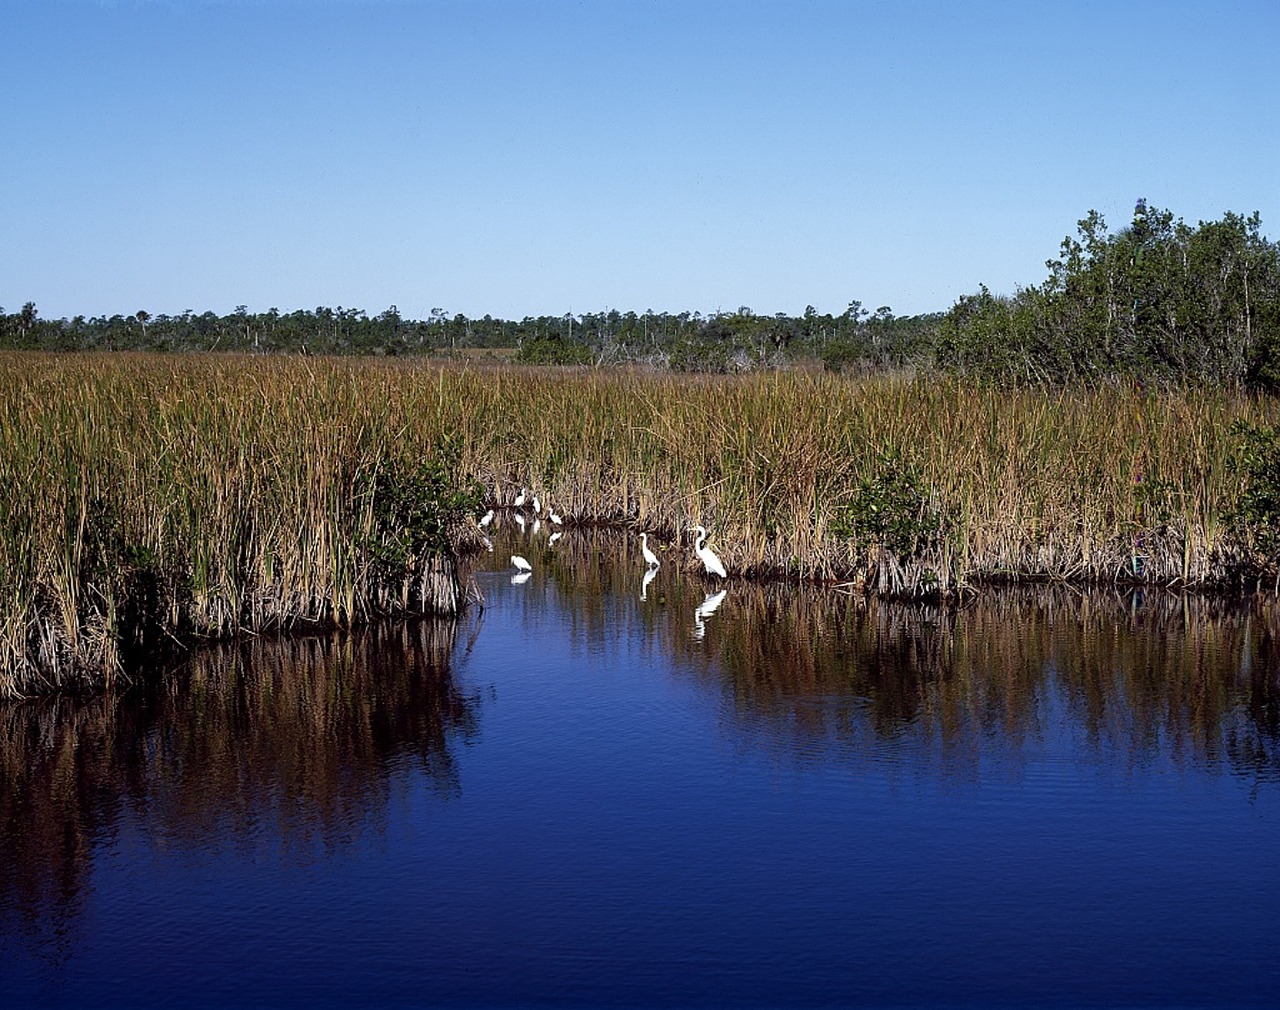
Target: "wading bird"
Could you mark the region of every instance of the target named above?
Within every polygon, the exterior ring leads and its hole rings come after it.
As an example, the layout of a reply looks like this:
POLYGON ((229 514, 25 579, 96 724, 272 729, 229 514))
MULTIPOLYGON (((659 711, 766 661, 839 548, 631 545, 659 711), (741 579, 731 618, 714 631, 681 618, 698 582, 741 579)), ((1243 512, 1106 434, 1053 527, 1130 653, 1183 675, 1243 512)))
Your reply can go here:
POLYGON ((641 536, 642 544, 642 555, 646 563, 649 568, 656 568, 660 566, 660 561, 656 554, 647 546, 647 532, 642 532, 641 536))
POLYGON ((723 579, 727 577, 727 573, 719 557, 709 548, 704 545, 708 534, 705 528, 700 524, 694 527, 698 534, 695 546, 695 554, 702 562, 707 573, 716 575, 723 579))
POLYGON ((523 507, 527 498, 527 490, 522 487, 520 492, 514 501, 514 506, 516 509, 523 507))
POLYGON ((532 567, 528 560, 519 555, 511 555, 511 563, 519 572, 532 572, 532 567))
POLYGON ((479 525, 482 527, 487 527, 493 520, 495 516, 495 513, 493 509, 489 509, 479 521, 479 525))

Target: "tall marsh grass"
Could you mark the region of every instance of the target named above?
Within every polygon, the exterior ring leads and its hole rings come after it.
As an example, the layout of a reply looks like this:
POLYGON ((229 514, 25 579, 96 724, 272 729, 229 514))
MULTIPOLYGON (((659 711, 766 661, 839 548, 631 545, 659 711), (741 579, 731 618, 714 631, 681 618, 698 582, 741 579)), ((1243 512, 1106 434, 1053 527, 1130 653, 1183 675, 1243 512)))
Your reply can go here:
POLYGON ((1223 526, 1239 493, 1240 477, 1230 471, 1234 421, 1273 426, 1280 417, 1280 403, 1221 390, 1010 390, 953 380, 778 373, 737 377, 686 377, 640 373, 512 371, 448 376, 457 385, 470 463, 499 500, 510 501, 516 485, 531 484, 564 513, 587 520, 620 520, 689 544, 686 528, 698 521, 713 529, 712 543, 734 573, 852 581, 889 593, 945 592, 992 578, 1136 582, 1201 586, 1228 582, 1248 566, 1247 544, 1223 526))
POLYGON ((474 480, 490 503, 506 504, 526 485, 571 522, 613 522, 652 530, 690 560, 688 526, 701 521, 732 574, 840 581, 887 593, 946 594, 987 579, 1126 580, 1199 586, 1229 582, 1251 566, 1247 545, 1224 525, 1240 485, 1228 468, 1234 421, 1273 426, 1280 418, 1277 404, 1222 390, 1005 390, 948 380, 777 373, 734 377, 295 358, 103 355, 11 354, 0 357, 0 600, 0 694, 118 678, 158 640, 213 638, 296 623, 350 625, 380 614, 429 609, 430 546, 459 542, 474 480))
POLYGON ((449 534, 449 517, 419 508, 405 513, 385 490, 439 492, 429 506, 454 507, 466 498, 464 482, 443 474, 441 433, 449 430, 433 383, 406 383, 398 373, 293 360, 13 355, 0 362, 7 379, 0 407, 0 661, 0 694, 31 693, 49 687, 108 684, 158 644, 294 625, 353 625, 381 613, 448 610, 454 599, 440 599, 440 544, 449 534), (420 528, 411 542, 401 527, 411 523, 420 528))

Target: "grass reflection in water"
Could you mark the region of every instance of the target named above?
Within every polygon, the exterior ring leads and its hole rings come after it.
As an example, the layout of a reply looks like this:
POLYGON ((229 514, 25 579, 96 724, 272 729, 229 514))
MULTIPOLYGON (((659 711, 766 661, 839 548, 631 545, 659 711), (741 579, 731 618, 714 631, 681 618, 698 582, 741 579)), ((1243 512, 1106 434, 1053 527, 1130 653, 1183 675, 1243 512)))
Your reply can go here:
POLYGON ((1146 762, 1159 757, 1225 769, 1249 781, 1280 781, 1280 608, 1260 597, 1244 601, 1138 590, 1079 592, 1063 586, 1028 586, 989 590, 963 606, 910 605, 785 584, 731 581, 723 598, 718 584, 698 576, 688 544, 670 545, 662 570, 649 580, 638 537, 610 531, 575 530, 550 547, 525 530, 510 542, 535 560, 536 578, 521 590, 526 608, 547 608, 553 595, 568 614, 568 633, 606 648, 635 613, 649 648, 671 654, 725 694, 741 727, 778 745, 804 750, 823 742, 855 752, 871 741, 909 739, 916 755, 936 772, 959 773, 993 740, 1008 748, 1037 747, 1049 731, 1076 733, 1109 762, 1146 762))
POLYGON ((363 824, 383 817, 393 766, 414 761, 442 796, 459 788, 453 741, 475 732, 478 700, 460 693, 450 673, 457 625, 450 621, 425 621, 354 632, 296 639, 256 639, 204 649, 154 689, 78 699, 63 697, 0 706, 0 840, 7 857, 0 861, 0 908, 17 909, 27 930, 60 932, 79 907, 96 848, 113 842, 127 813, 135 813, 162 846, 204 848, 229 843, 250 849, 262 839, 278 839, 286 858, 305 859, 346 845, 363 824))
POLYGON ((995 741, 1012 748, 1037 747, 1048 731, 1076 732, 1109 761, 1145 762, 1158 757, 1226 768, 1245 779, 1280 781, 1280 617, 1274 606, 1228 604, 1203 598, 1125 592, 1084 594, 1048 587, 996 591, 963 608, 900 605, 816 594, 797 595, 779 587, 733 587, 734 627, 716 629, 714 669, 744 721, 808 745, 820 740, 855 748, 866 733, 880 740, 911 736, 917 761, 934 749, 933 768, 955 774, 995 741), (1049 698, 1063 699, 1065 711, 1050 711, 1049 698))
MULTIPOLYGON (((440 959, 404 969, 429 989, 440 973, 494 963, 499 974, 552 969, 526 960, 512 936, 566 951, 576 941, 614 965, 627 964, 637 908, 657 909, 657 928, 643 935, 663 978, 671 915, 719 935, 722 910, 747 881, 767 894, 791 933, 821 918, 785 904, 817 878, 855 910, 878 893, 840 863, 852 838, 885 863, 888 884, 903 887, 874 926, 917 936, 943 893, 958 921, 990 923, 985 890, 1008 882, 979 858, 922 878, 919 859, 940 852, 932 805, 971 819, 957 837, 991 840, 1024 815, 1061 825, 1094 800, 1090 768, 1184 767, 1194 774, 1162 779, 1177 788, 1208 773, 1234 776, 1256 791, 1280 785, 1280 627, 1272 607, 1159 594, 1075 593, 1059 588, 991 592, 961 608, 904 606, 824 591, 730 579, 722 589, 697 573, 689 544, 660 543, 663 566, 648 584, 639 536, 571 528, 557 541, 495 521, 495 551, 473 559, 475 584, 490 600, 461 625, 420 623, 289 641, 253 640, 204 652, 153 692, 1 706, 0 938, 23 931, 41 951, 63 949, 79 934, 93 945, 103 877, 116 872, 114 894, 129 893, 128 870, 141 863, 172 868, 185 854, 232 848, 234 860, 274 846, 332 887, 311 908, 344 910, 378 870, 373 916, 334 936, 335 949, 398 950, 405 929, 440 959), (449 828, 363 862, 358 839, 403 816, 399 790, 423 783, 449 798, 449 828), (949 795, 951 782, 1048 774, 1059 756, 1086 767, 1059 810, 1054 785, 949 795), (475 749, 480 698, 454 679, 463 638, 476 640, 466 676, 502 687, 475 749), (764 793, 773 759, 805 767, 796 792, 764 793), (897 798, 878 773, 887 762, 925 786, 897 798), (530 580, 511 586, 510 553, 530 559, 530 580), (143 860, 113 859, 112 848, 137 843, 142 830, 143 860), (702 899, 663 902, 664 887, 702 899), (726 826, 756 839, 740 846, 726 826)), ((1137 818, 1115 837, 1148 842, 1184 812, 1174 803, 1163 823, 1137 818)), ((1062 853, 1024 834, 1004 848, 1029 866, 1062 853)), ((306 874, 291 878, 288 899, 304 906, 313 899, 306 874)), ((1040 908, 1038 876, 1019 915, 1040 908)), ((853 938, 864 925, 853 911, 839 926, 853 938)), ((1142 797, 1152 775, 1142 784, 1105 810, 1142 797)), ((1073 922, 1097 925, 1088 902, 1073 922)), ((376 957, 369 978, 386 981, 376 957)), ((1225 782, 1234 809, 1242 792, 1225 782)))

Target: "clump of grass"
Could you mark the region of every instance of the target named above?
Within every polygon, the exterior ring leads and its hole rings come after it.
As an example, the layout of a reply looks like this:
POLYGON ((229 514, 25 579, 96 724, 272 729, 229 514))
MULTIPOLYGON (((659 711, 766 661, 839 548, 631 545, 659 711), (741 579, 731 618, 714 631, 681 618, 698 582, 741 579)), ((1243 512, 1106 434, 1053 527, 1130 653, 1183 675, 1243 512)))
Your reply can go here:
POLYGON ((0 401, 0 482, 11 490, 0 507, 0 636, 0 693, 28 693, 52 686, 105 685, 131 669, 131 654, 165 641, 228 637, 243 631, 305 625, 353 625, 378 615, 457 607, 456 587, 439 559, 476 503, 477 490, 458 473, 461 448, 438 419, 424 427, 411 419, 436 413, 426 387, 407 388, 391 374, 300 360, 8 355, 4 363, 10 386, 0 401))

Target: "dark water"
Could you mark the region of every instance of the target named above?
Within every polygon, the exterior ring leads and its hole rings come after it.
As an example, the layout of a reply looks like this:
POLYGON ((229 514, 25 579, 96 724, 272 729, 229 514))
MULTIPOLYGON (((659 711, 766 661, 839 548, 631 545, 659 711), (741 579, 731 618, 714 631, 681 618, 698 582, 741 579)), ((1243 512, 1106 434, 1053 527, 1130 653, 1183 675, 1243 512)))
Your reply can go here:
POLYGON ((542 534, 517 546, 536 566, 529 581, 512 585, 509 571, 476 573, 489 605, 457 625, 435 623, 281 643, 261 640, 196 656, 162 687, 133 696, 0 707, 0 1006, 588 1007, 825 1006, 1277 1007, 1280 996, 1280 617, 1263 609, 1165 597, 1039 591, 997 594, 957 611, 896 607, 779 587, 731 586, 714 613, 695 614, 711 588, 668 563, 642 594, 637 544, 568 535, 551 548, 542 534))

